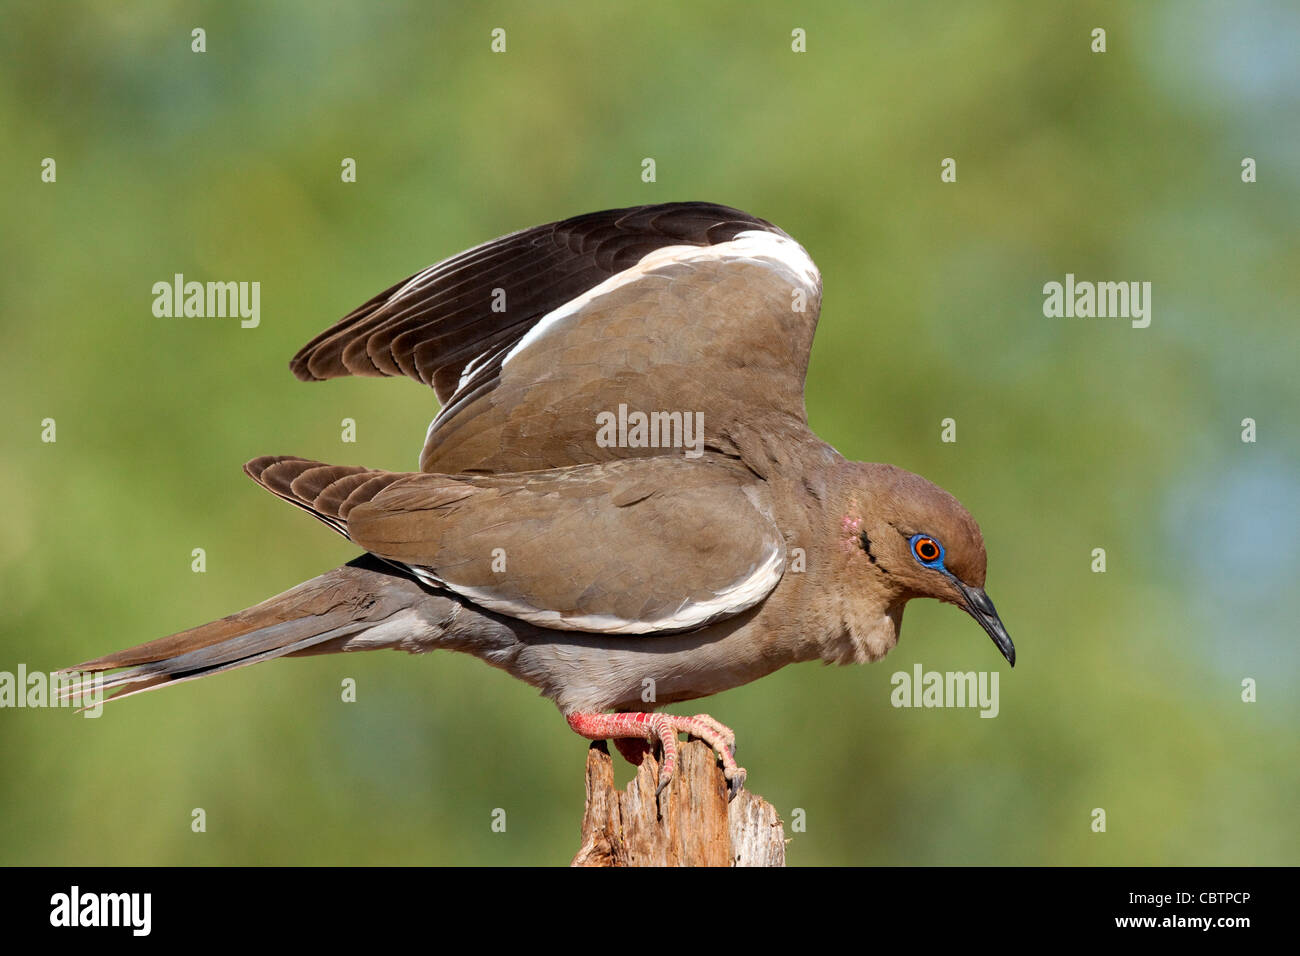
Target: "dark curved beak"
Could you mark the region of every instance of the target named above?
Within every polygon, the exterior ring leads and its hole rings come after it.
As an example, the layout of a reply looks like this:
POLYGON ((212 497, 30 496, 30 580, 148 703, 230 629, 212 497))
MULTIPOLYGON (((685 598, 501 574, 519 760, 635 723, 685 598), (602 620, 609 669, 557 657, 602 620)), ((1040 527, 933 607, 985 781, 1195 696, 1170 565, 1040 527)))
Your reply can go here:
POLYGON ((1016 653, 1013 643, 1003 624, 993 603, 983 588, 968 587, 957 579, 956 583, 964 599, 963 607, 984 629, 988 633, 999 650, 1011 666, 1015 667, 1016 653))

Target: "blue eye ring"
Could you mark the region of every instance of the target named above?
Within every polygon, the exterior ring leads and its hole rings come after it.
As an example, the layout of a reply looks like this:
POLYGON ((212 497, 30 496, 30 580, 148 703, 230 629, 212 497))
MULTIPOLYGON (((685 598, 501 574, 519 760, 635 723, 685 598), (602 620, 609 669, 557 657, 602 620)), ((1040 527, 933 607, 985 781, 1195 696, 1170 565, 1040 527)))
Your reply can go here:
POLYGON ((943 547, 933 536, 918 533, 911 536, 909 541, 914 558, 924 567, 940 570, 943 569, 945 552, 943 547))

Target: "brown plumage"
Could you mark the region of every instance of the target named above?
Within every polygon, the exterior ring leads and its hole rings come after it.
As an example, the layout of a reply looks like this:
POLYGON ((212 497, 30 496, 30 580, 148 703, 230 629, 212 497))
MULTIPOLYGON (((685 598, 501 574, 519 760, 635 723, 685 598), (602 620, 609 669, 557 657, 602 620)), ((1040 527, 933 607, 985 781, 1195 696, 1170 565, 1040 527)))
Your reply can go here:
POLYGON ((971 613, 1014 665, 1014 649, 984 589, 986 558, 980 528, 955 498, 920 477, 889 465, 847 462, 807 429, 802 386, 821 299, 820 275, 801 247, 773 225, 724 206, 686 203, 607 211, 520 232, 472 249, 386 290, 313 340, 291 362, 295 375, 311 381, 346 375, 406 375, 434 387, 443 407, 428 432, 417 473, 401 473, 282 457, 257 458, 244 468, 258 483, 346 536, 367 552, 362 558, 229 618, 82 664, 78 671, 130 668, 109 678, 109 686, 131 693, 279 656, 391 647, 416 652, 442 648, 469 652, 537 687, 587 736, 657 736, 670 758, 674 730, 704 734, 717 749, 735 786, 745 773, 734 765, 731 733, 710 720, 654 717, 654 726, 599 712, 644 710, 646 681, 656 689, 650 709, 744 684, 790 663, 818 659, 843 663, 876 660, 895 645, 906 601, 933 596, 971 613), (629 413, 658 414, 655 440, 609 423, 629 413))

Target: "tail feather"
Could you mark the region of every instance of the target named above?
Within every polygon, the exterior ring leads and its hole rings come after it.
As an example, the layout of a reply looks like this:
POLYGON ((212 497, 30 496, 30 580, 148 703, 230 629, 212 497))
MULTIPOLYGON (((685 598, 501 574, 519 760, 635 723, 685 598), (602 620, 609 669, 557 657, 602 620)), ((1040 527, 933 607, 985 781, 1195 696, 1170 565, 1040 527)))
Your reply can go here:
MULTIPOLYGON (((424 649, 411 644, 416 628, 401 628, 381 641, 356 642, 348 640, 392 622, 431 596, 410 576, 370 555, 366 555, 250 608, 208 624, 84 662, 64 672, 96 673, 126 667, 96 685, 115 699, 280 657, 388 646, 405 646, 413 650, 424 649)), ((63 693, 68 698, 91 687, 94 678, 68 687, 63 693)))

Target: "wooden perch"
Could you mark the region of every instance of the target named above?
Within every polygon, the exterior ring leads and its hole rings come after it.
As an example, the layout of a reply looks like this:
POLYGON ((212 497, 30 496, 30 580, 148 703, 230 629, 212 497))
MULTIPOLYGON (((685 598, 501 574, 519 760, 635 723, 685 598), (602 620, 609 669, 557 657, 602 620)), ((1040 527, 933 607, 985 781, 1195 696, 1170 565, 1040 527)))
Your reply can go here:
POLYGON ((726 781, 711 748, 693 737, 680 747, 677 771, 660 798, 656 799, 659 762, 656 754, 647 754, 625 791, 615 789, 613 763, 604 741, 594 741, 588 752, 586 768, 586 806, 582 824, 582 845, 572 861, 572 866, 785 866, 785 833, 775 807, 745 789, 728 804, 726 781))

